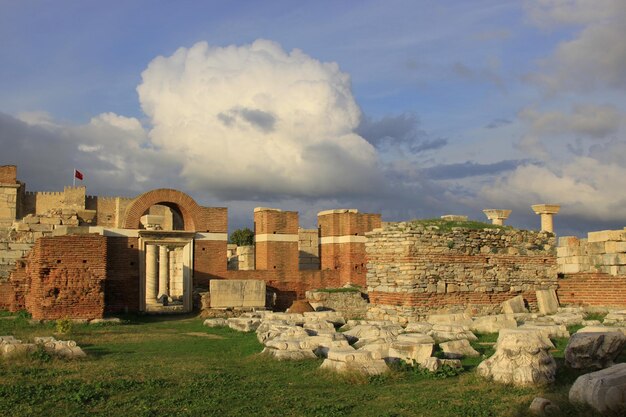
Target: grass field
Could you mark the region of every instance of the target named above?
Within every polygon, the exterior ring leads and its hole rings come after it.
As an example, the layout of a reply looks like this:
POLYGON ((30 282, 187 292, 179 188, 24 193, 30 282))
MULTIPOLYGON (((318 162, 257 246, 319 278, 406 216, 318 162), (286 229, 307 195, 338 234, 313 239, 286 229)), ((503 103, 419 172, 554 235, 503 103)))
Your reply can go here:
MULTIPOLYGON (((563 370, 562 351, 567 341, 557 339, 558 350, 553 353, 560 365, 557 383, 547 388, 514 388, 485 381, 477 377, 473 370, 482 359, 467 360, 462 375, 448 377, 427 375, 410 368, 397 369, 385 376, 368 378, 352 376, 340 376, 320 371, 321 360, 294 362, 277 362, 258 355, 262 348, 254 334, 239 333, 228 329, 209 329, 202 326, 202 319, 189 317, 130 317, 127 324, 114 326, 74 325, 69 335, 54 335, 59 339, 74 339, 89 354, 87 359, 71 361, 50 358, 45 355, 32 355, 8 362, 0 362, 0 413, 9 416, 178 416, 471 416, 528 416, 528 407, 534 396, 543 396, 557 402, 565 416, 593 416, 591 410, 575 408, 567 403, 567 390, 579 373, 563 370)), ((13 335, 22 340, 32 340, 32 336, 52 336, 55 330, 55 324, 30 325, 26 317, 2 314, 0 318, 0 335, 13 335)), ((495 335, 484 335, 473 347, 490 356, 495 335)), ((623 354, 619 361, 626 362, 623 354)))

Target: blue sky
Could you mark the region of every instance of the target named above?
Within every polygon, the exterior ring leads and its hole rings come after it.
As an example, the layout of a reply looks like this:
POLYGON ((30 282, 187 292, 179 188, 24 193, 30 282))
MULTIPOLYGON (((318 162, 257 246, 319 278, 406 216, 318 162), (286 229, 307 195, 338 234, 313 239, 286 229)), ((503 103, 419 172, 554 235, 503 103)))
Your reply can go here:
POLYGON ((316 210, 353 206, 365 211, 381 211, 387 221, 459 213, 483 220, 482 208, 513 208, 510 225, 537 229, 540 220, 529 209, 535 203, 560 203, 564 206, 555 223, 560 234, 580 234, 588 230, 626 226, 626 148, 624 126, 626 77, 625 2, 618 0, 455 1, 321 1, 315 2, 257 1, 6 1, 0 1, 0 120, 1 164, 18 164, 20 177, 32 189, 56 189, 67 183, 67 166, 84 170, 89 193, 134 195, 151 188, 170 186, 187 191, 202 204, 229 206, 232 226, 249 224, 253 206, 269 205, 300 211, 305 226, 314 224, 316 210))

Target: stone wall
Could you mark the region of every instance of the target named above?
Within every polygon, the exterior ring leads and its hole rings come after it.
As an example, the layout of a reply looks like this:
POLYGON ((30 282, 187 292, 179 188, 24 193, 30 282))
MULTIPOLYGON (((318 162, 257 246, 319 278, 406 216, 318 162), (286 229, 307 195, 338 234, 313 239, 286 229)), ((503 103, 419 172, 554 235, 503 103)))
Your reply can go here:
POLYGON ((584 273, 604 273, 612 275, 626 275, 626 230, 606 230, 604 231, 589 232, 587 238, 581 238, 570 236, 558 238, 557 254, 558 272, 563 274, 584 273))
POLYGON ((384 228, 367 233, 368 241, 366 245, 368 259, 367 286, 372 307, 368 313, 370 318, 404 320, 409 316, 423 314, 436 310, 453 312, 464 311, 474 314, 498 312, 500 302, 523 293, 531 308, 535 307, 534 291, 540 289, 557 289, 557 279, 554 235, 546 232, 535 232, 501 228, 475 230, 456 228, 449 231, 442 231, 408 222, 387 224, 384 228))

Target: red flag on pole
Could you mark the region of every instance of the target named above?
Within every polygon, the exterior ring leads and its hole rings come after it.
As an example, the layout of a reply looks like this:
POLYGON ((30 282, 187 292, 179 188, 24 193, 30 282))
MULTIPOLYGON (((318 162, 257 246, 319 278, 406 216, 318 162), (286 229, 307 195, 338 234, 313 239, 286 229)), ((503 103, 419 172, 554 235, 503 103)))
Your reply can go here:
POLYGON ((81 180, 82 182, 83 178, 83 174, 79 171, 75 169, 74 176, 75 178, 81 180))

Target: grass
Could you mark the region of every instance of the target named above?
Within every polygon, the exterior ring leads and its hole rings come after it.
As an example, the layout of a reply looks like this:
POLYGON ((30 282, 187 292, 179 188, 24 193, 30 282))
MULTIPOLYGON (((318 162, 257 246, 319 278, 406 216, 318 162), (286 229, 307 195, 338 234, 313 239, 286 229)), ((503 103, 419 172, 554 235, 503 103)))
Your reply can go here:
MULTIPOLYGON (((262 348, 253 333, 240 333, 227 329, 202 327, 202 319, 188 316, 170 317, 126 317, 126 324, 114 326, 73 325, 69 335, 57 336, 75 340, 89 354, 85 360, 69 361, 34 356, 10 362, 0 361, 0 410, 11 416, 81 416, 85 415, 182 416, 413 416, 528 416, 528 407, 534 396, 543 396, 557 402, 566 415, 593 416, 589 409, 578 409, 567 404, 567 390, 579 372, 568 370, 560 371, 555 385, 545 388, 517 388, 491 383, 476 376, 474 368, 486 357, 493 353, 494 335, 481 335, 473 345, 485 357, 463 360, 464 370, 459 376, 444 375, 437 377, 405 368, 395 369, 387 375, 369 378, 352 375, 343 376, 318 370, 322 360, 279 362, 258 355, 262 348)), ((55 323, 32 325, 25 316, 9 320, 0 320, 0 335, 11 334, 23 340, 55 334, 55 323)), ((562 362, 563 340, 557 340, 556 359, 562 362)))
POLYGON ((414 220, 407 222, 414 226, 431 227, 436 227, 439 232, 450 232, 454 228, 461 228, 474 230, 491 229, 499 229, 512 230, 512 227, 508 226, 501 226, 483 222, 475 221, 447 221, 442 219, 433 219, 426 219, 414 220))

